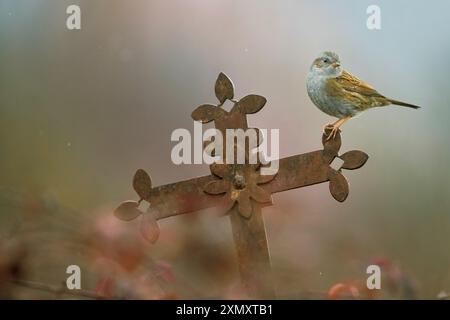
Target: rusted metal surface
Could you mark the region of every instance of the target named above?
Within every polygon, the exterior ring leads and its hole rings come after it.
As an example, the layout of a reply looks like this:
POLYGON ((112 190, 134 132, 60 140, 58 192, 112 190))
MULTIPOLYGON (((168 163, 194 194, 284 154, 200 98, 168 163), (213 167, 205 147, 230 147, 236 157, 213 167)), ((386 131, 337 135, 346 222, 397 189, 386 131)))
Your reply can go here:
MULTIPOLYGON (((139 197, 139 201, 125 201, 114 211, 117 217, 126 221, 134 219, 142 215, 142 233, 150 242, 156 242, 160 231, 157 220, 204 209, 215 207, 230 215, 232 230, 238 258, 242 282, 250 298, 270 299, 275 296, 270 272, 270 259, 261 208, 272 204, 271 194, 315 184, 329 182, 331 195, 338 201, 342 202, 347 198, 349 191, 348 183, 341 171, 345 169, 351 170, 359 168, 367 161, 368 157, 364 152, 353 150, 340 155, 341 139, 339 132, 335 139, 326 141, 327 134, 323 133, 322 138, 323 149, 303 154, 279 159, 279 171, 273 175, 261 175, 261 162, 249 163, 249 150, 245 150, 245 143, 234 142, 234 152, 244 147, 246 160, 242 165, 237 163, 215 164, 210 165, 211 175, 191 179, 152 188, 150 176, 142 169, 137 170, 132 184, 139 197), (343 164, 338 171, 329 166, 337 156, 343 160, 343 164), (151 205, 145 213, 138 208, 143 200, 151 205)), ((216 81, 215 92, 219 101, 218 105, 204 104, 194 110, 192 118, 203 123, 214 121, 215 127, 226 137, 225 129, 247 129, 247 114, 257 113, 266 104, 266 99, 258 95, 248 95, 238 101, 234 100, 234 87, 230 79, 221 73, 216 81), (220 107, 228 100, 235 104, 229 112, 220 107)), ((225 142, 222 154, 226 158, 225 142)))
POLYGON ((275 299, 275 293, 272 275, 270 257, 266 235, 265 227, 260 204, 255 202, 252 208, 252 215, 248 218, 244 218, 238 211, 237 206, 234 206, 230 213, 230 217, 234 241, 236 249, 242 284, 250 298, 267 299, 275 299))

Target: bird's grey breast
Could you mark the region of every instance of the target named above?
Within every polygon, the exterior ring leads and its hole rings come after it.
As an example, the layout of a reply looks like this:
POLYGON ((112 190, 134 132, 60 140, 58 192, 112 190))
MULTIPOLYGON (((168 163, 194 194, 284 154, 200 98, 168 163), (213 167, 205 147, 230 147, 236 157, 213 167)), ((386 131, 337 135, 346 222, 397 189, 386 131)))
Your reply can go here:
POLYGON ((342 101, 336 97, 330 96, 327 92, 327 88, 326 88, 328 77, 317 74, 310 70, 307 77, 307 91, 310 98, 315 105, 322 111, 327 114, 335 117, 340 118, 347 116, 353 116, 353 109, 351 105, 342 101))
POLYGON ((307 77, 307 91, 310 98, 315 105, 322 111, 330 115, 334 116, 333 111, 332 105, 330 103, 329 98, 326 93, 326 82, 327 78, 323 76, 317 74, 310 70, 307 77))

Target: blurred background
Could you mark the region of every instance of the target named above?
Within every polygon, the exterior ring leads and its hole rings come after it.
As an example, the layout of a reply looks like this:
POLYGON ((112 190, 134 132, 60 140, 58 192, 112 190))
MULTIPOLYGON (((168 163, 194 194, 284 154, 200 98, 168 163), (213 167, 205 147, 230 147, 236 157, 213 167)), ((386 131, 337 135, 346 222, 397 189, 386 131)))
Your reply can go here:
POLYGON ((321 128, 332 120, 312 105, 305 90, 305 78, 312 60, 324 49, 338 52, 346 69, 375 86, 382 94, 422 106, 418 111, 397 107, 372 110, 343 125, 343 151, 359 149, 371 155, 367 164, 359 170, 344 172, 350 183, 350 195, 344 204, 332 199, 327 183, 274 195, 274 206, 263 209, 278 296, 291 299, 340 297, 349 294, 356 298, 443 299, 450 290, 450 183, 448 138, 450 134, 450 30, 448 1, 375 1, 381 9, 381 30, 368 31, 366 9, 374 1, 316 1, 98 0, 92 1, 0 0, 0 283, 2 296, 10 298, 68 298, 58 290, 67 277, 66 266, 74 264, 81 266, 83 291, 78 298, 88 298, 90 293, 103 297, 157 299, 180 298, 243 298, 229 220, 205 212, 161 220, 161 237, 155 245, 148 245, 139 234, 139 221, 121 222, 111 212, 123 199, 137 199, 130 182, 138 167, 150 173, 155 186, 209 173, 207 165, 173 165, 170 158, 172 130, 180 128, 194 129, 190 113, 200 104, 216 101, 213 88, 218 74, 222 71, 233 80, 237 99, 249 93, 261 94, 269 100, 264 109, 248 119, 251 127, 279 128, 281 157, 321 149, 321 128), (375 263, 382 265, 382 289, 374 295, 364 292, 367 265, 375 263), (66 28, 66 8, 73 3, 81 7, 81 30, 71 31, 66 28))

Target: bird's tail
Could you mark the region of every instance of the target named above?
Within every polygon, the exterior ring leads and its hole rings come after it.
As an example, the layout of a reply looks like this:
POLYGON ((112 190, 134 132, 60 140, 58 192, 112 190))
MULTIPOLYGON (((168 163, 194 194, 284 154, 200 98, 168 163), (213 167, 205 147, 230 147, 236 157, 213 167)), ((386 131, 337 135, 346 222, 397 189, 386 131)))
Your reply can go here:
POLYGON ((421 107, 419 106, 414 105, 407 103, 391 99, 389 99, 389 102, 392 104, 396 105, 403 106, 415 109, 419 109, 421 107))

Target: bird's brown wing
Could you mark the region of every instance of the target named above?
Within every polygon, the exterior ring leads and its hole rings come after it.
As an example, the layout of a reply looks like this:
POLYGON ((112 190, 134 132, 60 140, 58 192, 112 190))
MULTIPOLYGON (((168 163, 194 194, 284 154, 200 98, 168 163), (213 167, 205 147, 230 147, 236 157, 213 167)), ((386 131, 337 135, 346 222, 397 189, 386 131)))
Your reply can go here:
POLYGON ((361 111, 372 107, 388 105, 391 101, 379 93, 371 86, 344 70, 340 76, 335 78, 331 78, 327 80, 327 92, 332 96, 347 101, 361 111))

